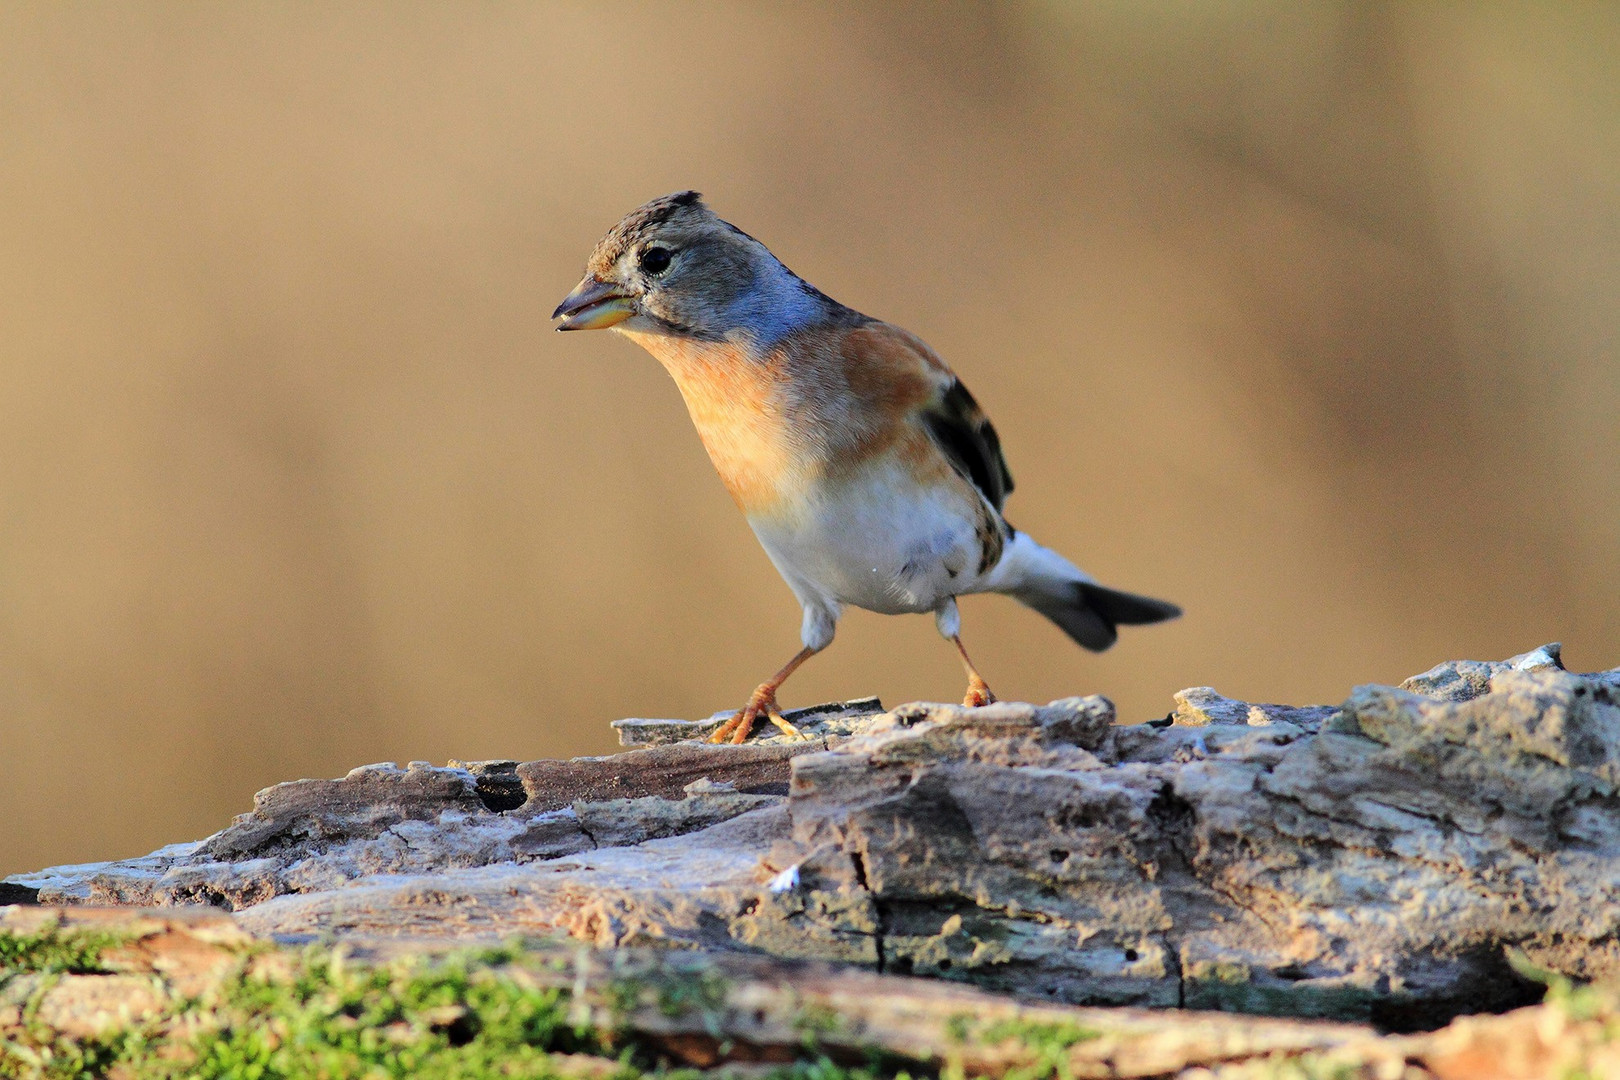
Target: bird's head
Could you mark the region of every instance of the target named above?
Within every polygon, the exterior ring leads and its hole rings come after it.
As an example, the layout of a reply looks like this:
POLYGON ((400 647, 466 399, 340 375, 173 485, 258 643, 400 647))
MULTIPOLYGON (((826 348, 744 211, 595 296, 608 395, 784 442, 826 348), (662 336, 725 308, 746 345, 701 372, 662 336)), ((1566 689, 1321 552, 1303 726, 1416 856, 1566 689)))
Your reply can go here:
POLYGON ((761 243, 713 214, 695 191, 684 191, 657 198, 629 213, 598 242, 588 261, 582 281, 553 312, 559 330, 617 328, 634 333, 668 334, 720 341, 744 332, 766 341, 813 320, 822 306, 832 303, 785 268, 761 243))

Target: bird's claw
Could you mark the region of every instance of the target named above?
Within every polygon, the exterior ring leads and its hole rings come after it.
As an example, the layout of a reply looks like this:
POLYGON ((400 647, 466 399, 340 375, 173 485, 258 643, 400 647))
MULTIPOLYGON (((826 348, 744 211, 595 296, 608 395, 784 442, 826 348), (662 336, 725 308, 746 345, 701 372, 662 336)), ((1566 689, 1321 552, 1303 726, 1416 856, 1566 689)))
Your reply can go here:
POLYGON ((972 676, 962 704, 966 707, 980 707, 994 703, 997 699, 986 683, 980 677, 972 676))
POLYGON ((809 738, 802 731, 789 722, 785 718, 777 708, 773 707, 766 711, 769 721, 791 739, 804 739, 809 738))
POLYGON ((707 742, 715 744, 729 742, 733 744, 742 744, 748 739, 758 718, 763 715, 776 727, 790 738, 802 739, 807 737, 783 716, 776 701, 774 689, 767 686, 761 687, 752 695, 748 704, 727 720, 708 737, 707 742))

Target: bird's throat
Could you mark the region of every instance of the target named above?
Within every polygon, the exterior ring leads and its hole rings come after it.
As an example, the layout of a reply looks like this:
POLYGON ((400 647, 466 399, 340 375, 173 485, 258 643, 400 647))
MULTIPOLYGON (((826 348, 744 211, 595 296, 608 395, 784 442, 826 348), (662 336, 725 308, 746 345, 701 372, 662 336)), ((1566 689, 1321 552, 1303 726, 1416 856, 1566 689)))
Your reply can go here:
POLYGON ((733 343, 701 341, 668 334, 629 332, 629 336, 661 362, 677 384, 698 434, 730 495, 747 516, 774 516, 796 501, 813 471, 802 450, 790 436, 790 388, 780 364, 733 343))

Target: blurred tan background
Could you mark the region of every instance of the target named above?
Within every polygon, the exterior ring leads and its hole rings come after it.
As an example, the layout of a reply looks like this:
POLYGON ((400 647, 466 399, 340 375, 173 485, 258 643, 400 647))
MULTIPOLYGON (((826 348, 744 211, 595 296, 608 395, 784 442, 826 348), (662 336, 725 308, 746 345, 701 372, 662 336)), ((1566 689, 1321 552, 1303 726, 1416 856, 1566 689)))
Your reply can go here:
MULTIPOLYGON (((712 474, 673 386, 650 358, 616 336, 553 334, 547 316, 606 227, 644 199, 689 185, 830 295, 919 332, 953 364, 997 422, 1017 483, 1010 518, 1111 584, 1181 601, 1188 617, 1091 657, 1035 615, 1000 597, 965 602, 967 640, 998 693, 1032 700, 1103 691, 1131 722, 1164 714, 1174 689, 1203 683, 1251 700, 1336 702, 1357 682, 1397 680, 1449 657, 1500 658, 1558 638, 1576 668, 1620 665, 1620 8, 1602 5, 1117 3, 914 6, 583 4, 0 4, 0 872, 135 854, 221 828, 264 784, 378 761, 606 753, 616 716, 699 716, 736 704, 797 648, 798 610, 712 474)), ((787 685, 787 706, 876 692, 889 702, 961 695, 959 666, 929 621, 851 613, 832 649, 787 685)))

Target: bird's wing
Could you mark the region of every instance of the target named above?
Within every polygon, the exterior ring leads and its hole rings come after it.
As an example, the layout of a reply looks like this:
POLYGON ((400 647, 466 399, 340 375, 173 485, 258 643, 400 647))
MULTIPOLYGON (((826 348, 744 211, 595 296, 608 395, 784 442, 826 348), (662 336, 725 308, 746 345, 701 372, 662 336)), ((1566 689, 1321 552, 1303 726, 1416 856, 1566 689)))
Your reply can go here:
POLYGON ((970 482, 999 513, 1014 483, 1003 457, 997 433, 971 394, 931 348, 914 335, 891 324, 872 320, 847 333, 841 349, 845 384, 870 409, 894 418, 898 413, 919 424, 955 471, 970 482))
POLYGON ((1014 489, 1014 482, 1003 457, 998 436, 990 421, 961 381, 952 375, 939 396, 924 407, 920 416, 930 435, 955 469, 974 485, 997 512, 1001 511, 1006 497, 1014 489))

